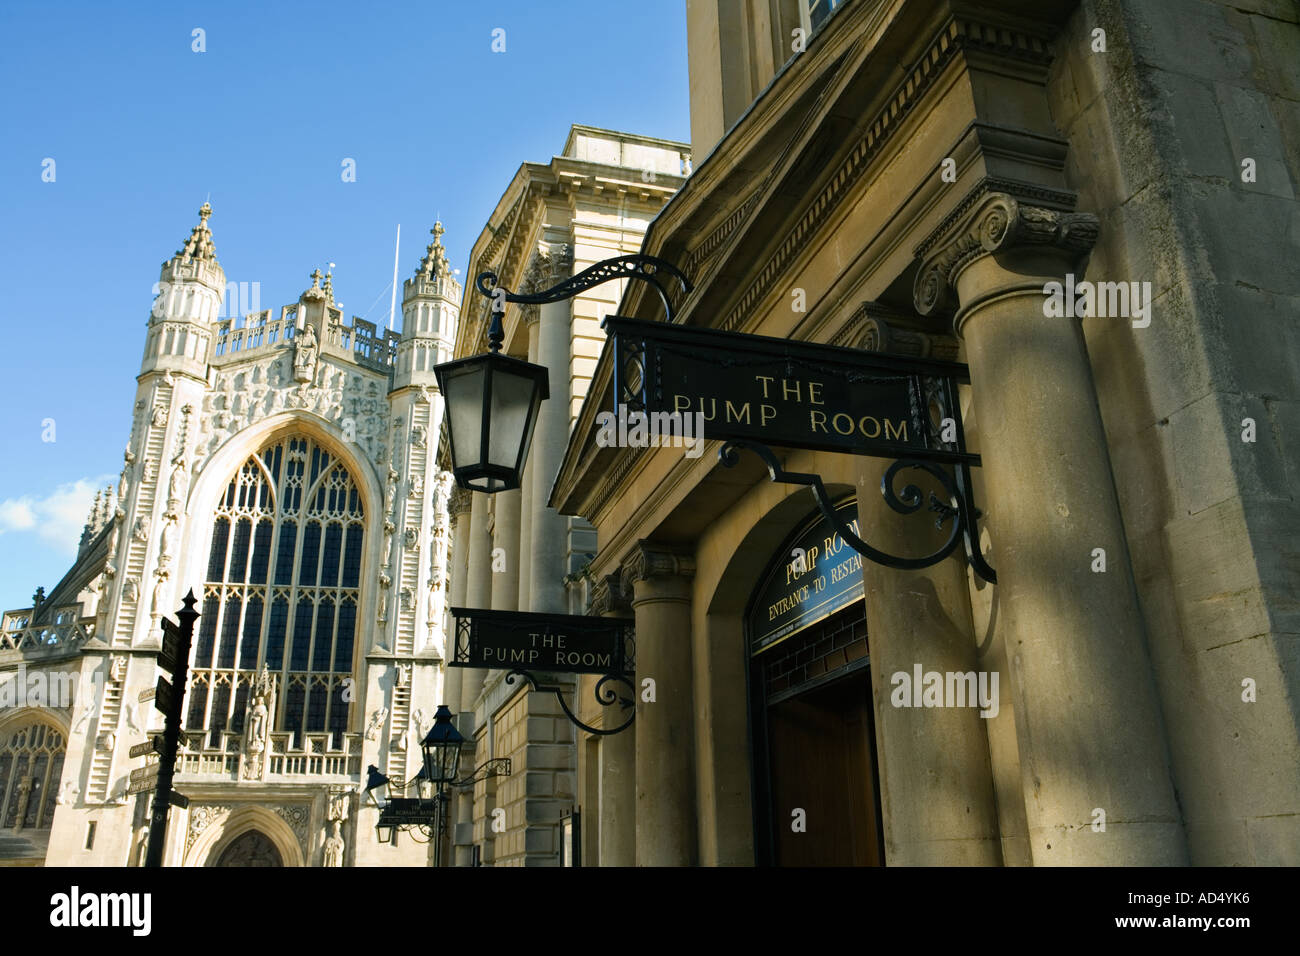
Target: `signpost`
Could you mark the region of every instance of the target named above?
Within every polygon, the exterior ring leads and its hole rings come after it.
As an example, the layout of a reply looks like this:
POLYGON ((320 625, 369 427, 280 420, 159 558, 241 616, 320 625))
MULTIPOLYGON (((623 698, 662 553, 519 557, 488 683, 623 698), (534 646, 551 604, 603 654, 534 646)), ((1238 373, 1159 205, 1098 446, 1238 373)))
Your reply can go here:
POLYGON ((132 772, 129 792, 143 792, 149 789, 155 789, 145 866, 160 867, 162 862, 169 808, 173 805, 183 808, 188 805, 188 800, 172 790, 176 756, 183 736, 181 729, 181 709, 185 693, 194 622, 200 616, 194 609, 197 602, 192 590, 185 597, 182 608, 177 614, 179 625, 163 617, 163 647, 159 657, 159 666, 172 673, 174 684, 160 676, 154 692, 155 707, 164 714, 164 731, 146 743, 132 748, 132 757, 153 752, 160 754, 158 762, 132 772))
POLYGON ((457 622, 455 648, 449 666, 595 674, 621 674, 634 670, 630 646, 634 624, 633 619, 533 613, 452 607, 451 611, 457 622))
POLYGON ((970 382, 965 364, 874 353, 812 343, 610 316, 602 324, 614 341, 614 400, 631 412, 663 416, 700 415, 705 439, 755 441, 770 445, 939 462, 979 464, 979 456, 965 452, 949 397, 956 385, 970 382), (945 419, 953 419, 954 425, 945 429, 945 419))

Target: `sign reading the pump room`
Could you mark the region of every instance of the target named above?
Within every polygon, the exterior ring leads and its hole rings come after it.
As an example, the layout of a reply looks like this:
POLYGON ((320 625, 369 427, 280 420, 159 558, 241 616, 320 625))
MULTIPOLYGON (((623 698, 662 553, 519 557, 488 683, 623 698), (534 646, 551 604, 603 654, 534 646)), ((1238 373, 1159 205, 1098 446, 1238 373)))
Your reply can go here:
POLYGON ((614 341, 614 392, 617 404, 654 416, 695 415, 706 439, 748 439, 776 446, 937 461, 978 463, 978 456, 965 453, 955 413, 947 408, 958 384, 970 381, 965 364, 913 358, 819 344, 610 316, 602 324, 614 341), (945 429, 945 418, 955 422, 945 429))
POLYGON ((456 645, 448 664, 452 666, 567 673, 620 674, 632 669, 631 645, 634 624, 633 619, 578 616, 461 608, 452 607, 451 611, 456 621, 456 645))
MULTIPOLYGON (((789 635, 825 618, 863 597, 862 558, 840 536, 826 518, 819 513, 792 538, 777 556, 762 582, 750 613, 750 652, 756 654, 779 642, 789 635)), ((836 505, 836 514, 855 534, 859 533, 855 498, 850 498, 836 505)))

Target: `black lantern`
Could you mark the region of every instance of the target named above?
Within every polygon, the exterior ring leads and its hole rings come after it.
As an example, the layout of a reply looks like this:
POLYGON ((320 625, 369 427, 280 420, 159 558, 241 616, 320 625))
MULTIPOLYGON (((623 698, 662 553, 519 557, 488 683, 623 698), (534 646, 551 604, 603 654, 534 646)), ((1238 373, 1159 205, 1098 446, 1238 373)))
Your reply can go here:
POLYGON ((434 371, 445 405, 453 473, 456 483, 462 488, 489 493, 518 489, 541 401, 549 397, 548 374, 546 368, 500 354, 503 337, 502 313, 493 309, 488 353, 435 366, 434 371))
POLYGON ((452 783, 456 778, 464 738, 455 727, 449 708, 443 703, 436 711, 434 724, 422 742, 424 761, 424 775, 428 782, 440 790, 443 785, 452 783))
POLYGON ((382 809, 387 803, 387 792, 390 781, 388 777, 380 772, 374 764, 367 767, 367 783, 365 789, 365 793, 373 806, 382 809))

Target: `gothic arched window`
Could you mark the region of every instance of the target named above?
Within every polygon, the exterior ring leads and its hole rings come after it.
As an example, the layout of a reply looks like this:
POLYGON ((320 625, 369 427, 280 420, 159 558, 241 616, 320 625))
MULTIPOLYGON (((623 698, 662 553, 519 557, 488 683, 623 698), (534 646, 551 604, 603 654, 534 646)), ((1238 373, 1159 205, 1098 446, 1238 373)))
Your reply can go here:
POLYGON ((273 440, 240 467, 216 507, 192 674, 187 727, 207 729, 215 746, 223 729, 242 734, 251 684, 263 665, 276 679, 274 730, 294 732, 299 743, 303 733, 331 731, 336 746, 349 724, 349 705, 342 692, 344 679, 352 676, 364 531, 364 509, 357 486, 344 466, 327 450, 305 436, 273 440))
POLYGON ((62 733, 45 723, 33 722, 0 734, 0 829, 48 829, 52 823, 65 754, 65 742, 62 733))

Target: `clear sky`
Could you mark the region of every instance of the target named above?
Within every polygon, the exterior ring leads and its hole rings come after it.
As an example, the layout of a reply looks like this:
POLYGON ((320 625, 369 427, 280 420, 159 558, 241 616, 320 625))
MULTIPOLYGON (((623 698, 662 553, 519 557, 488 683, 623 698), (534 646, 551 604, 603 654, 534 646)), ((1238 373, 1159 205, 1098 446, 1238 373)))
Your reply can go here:
POLYGON ((356 2, 88 3, 2 1, 0 11, 0 363, 5 390, 0 422, 0 608, 26 607, 37 585, 51 590, 71 564, 94 490, 117 478, 128 433, 146 325, 160 265, 183 245, 205 199, 211 199, 213 243, 229 281, 259 282, 261 309, 295 302, 314 268, 334 262, 334 293, 346 312, 383 325, 387 318, 396 226, 402 224, 400 280, 415 270, 439 215, 451 264, 465 273, 471 244, 521 161, 546 161, 562 149, 570 124, 577 123, 684 141, 690 140, 684 0, 553 0, 525 2, 356 2), (356 162, 356 182, 341 181, 343 159, 356 162), (504 30, 505 52, 491 51, 496 28, 504 30), (204 30, 205 53, 193 51, 195 28, 204 30), (52 158, 54 182, 41 180, 52 158))

